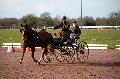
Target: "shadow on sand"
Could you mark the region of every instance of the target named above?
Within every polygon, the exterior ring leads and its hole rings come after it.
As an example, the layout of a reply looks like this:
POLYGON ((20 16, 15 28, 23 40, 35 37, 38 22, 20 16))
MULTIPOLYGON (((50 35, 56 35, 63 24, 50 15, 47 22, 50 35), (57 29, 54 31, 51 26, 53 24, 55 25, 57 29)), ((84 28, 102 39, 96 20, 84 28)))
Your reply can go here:
POLYGON ((87 62, 83 63, 74 63, 70 64, 66 63, 45 63, 40 65, 43 66, 98 66, 111 67, 120 67, 120 62, 116 62, 106 63, 99 62, 101 63, 97 62, 87 62))

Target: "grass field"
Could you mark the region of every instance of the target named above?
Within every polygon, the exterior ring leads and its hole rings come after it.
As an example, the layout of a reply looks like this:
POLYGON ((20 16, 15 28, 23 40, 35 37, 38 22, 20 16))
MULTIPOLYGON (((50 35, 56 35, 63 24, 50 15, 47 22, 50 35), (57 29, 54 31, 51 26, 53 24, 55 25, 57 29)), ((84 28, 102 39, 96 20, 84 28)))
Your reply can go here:
MULTIPOLYGON (((95 43, 100 44, 108 44, 108 48, 112 49, 115 48, 116 48, 115 45, 120 44, 120 30, 112 29, 98 29, 100 30, 96 29, 84 29, 83 28, 82 33, 80 37, 80 40, 77 41, 87 41, 85 42, 90 43, 97 44, 95 43)), ((22 43, 23 42, 22 38, 22 34, 20 33, 18 29, 10 29, 12 30, 6 29, 0 29, 0 46, 2 46, 3 41, 4 43, 11 42, 18 42, 22 43)), ((53 34, 58 32, 61 30, 46 30, 49 32, 53 34)))

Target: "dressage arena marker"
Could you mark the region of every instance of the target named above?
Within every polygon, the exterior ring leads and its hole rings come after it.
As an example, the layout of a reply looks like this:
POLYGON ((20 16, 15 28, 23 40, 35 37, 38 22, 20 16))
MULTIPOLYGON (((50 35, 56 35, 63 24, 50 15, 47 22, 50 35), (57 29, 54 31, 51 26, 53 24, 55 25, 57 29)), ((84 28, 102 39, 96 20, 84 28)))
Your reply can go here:
POLYGON ((7 52, 11 52, 11 47, 8 47, 7 52))
MULTIPOLYGON (((88 44, 88 47, 90 49, 107 49, 108 45, 104 44, 88 44)), ((87 47, 85 48, 86 50, 87 48, 87 47)))
POLYGON ((7 49, 8 47, 7 52, 15 52, 15 48, 13 47, 20 48, 21 48, 21 43, 4 43, 3 42, 2 47, 7 47, 7 49))
POLYGON ((116 49, 120 50, 120 45, 116 45, 117 48, 116 49))

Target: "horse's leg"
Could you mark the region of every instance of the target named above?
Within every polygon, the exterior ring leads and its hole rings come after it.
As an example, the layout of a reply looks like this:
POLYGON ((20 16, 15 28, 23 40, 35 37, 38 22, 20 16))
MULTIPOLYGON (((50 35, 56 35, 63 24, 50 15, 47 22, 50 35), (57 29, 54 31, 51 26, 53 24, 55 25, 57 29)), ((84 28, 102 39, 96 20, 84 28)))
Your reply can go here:
POLYGON ((23 54, 20 60, 20 64, 22 64, 22 62, 24 55, 25 52, 27 47, 23 47, 23 54))
POLYGON ((35 63, 36 62, 37 63, 38 62, 34 57, 35 47, 31 48, 32 53, 32 57, 35 63))
MULTIPOLYGON (((42 54, 39 60, 38 64, 40 65, 41 59, 45 56, 43 55, 47 55, 47 48, 42 48, 42 54)), ((47 60, 50 61, 50 59, 47 60)))
POLYGON ((38 62, 39 66, 41 62, 41 60, 44 56, 45 48, 42 48, 42 54, 38 62))
POLYGON ((45 50, 42 56, 42 59, 45 54, 47 57, 48 62, 52 61, 50 59, 49 57, 48 59, 48 50, 50 49, 46 48, 45 49, 45 50))

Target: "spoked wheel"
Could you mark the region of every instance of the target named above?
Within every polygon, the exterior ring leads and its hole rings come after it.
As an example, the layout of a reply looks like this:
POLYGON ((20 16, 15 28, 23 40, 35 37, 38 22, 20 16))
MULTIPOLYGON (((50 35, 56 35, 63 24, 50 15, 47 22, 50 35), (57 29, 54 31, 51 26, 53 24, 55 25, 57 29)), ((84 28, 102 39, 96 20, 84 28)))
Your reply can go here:
POLYGON ((81 62, 83 63, 84 62, 88 59, 89 54, 89 50, 88 46, 86 42, 83 41, 79 43, 77 47, 77 59, 81 62))
POLYGON ((64 54, 63 56, 62 54, 63 52, 59 49, 56 55, 56 57, 57 61, 62 62, 65 60, 64 54))
POLYGON ((75 48, 71 46, 67 46, 65 49, 65 55, 67 56, 65 56, 68 63, 73 63, 75 59, 75 48))
POLYGON ((48 54, 44 54, 43 59, 46 63, 49 63, 51 60, 50 55, 48 54))

